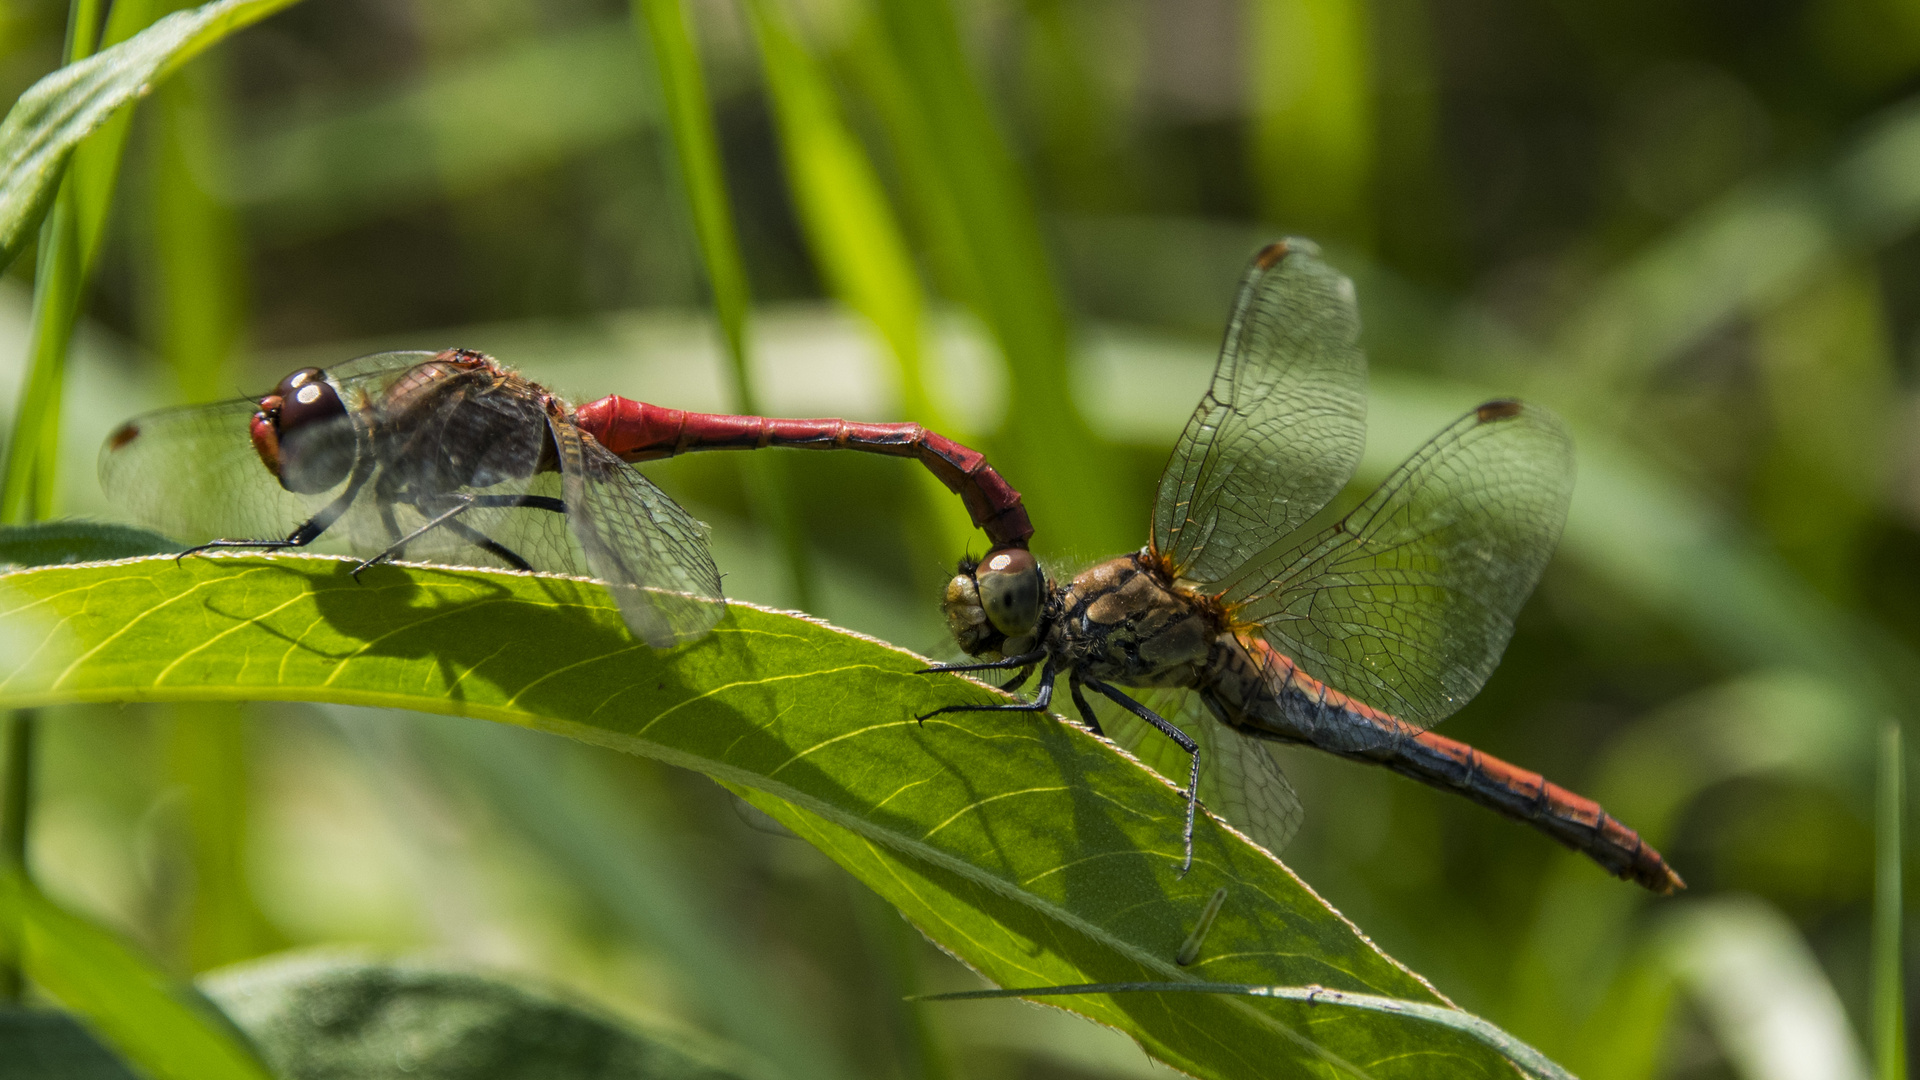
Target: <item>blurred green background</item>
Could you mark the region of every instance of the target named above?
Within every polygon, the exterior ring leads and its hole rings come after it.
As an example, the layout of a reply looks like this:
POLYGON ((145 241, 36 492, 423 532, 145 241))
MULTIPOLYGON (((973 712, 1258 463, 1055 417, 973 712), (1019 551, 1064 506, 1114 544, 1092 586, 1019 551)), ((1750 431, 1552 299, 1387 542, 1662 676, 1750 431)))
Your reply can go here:
MULTIPOLYGON (((1356 765, 1288 752, 1310 818, 1283 859, 1393 956, 1584 1077, 1865 1077, 1867 1068, 1875 733, 1887 719, 1910 725, 1920 673, 1920 397, 1920 8, 1894 1, 1580 5, 1448 0, 798 0, 691 1, 753 306, 743 386, 718 332, 650 50, 614 0, 319 0, 290 9, 204 56, 140 106, 84 304, 63 414, 54 513, 112 518, 92 474, 104 432, 146 407, 261 391, 290 369, 392 348, 480 347, 578 401, 612 392, 681 408, 920 420, 981 448, 1028 499, 1041 555, 1060 573, 1144 542, 1154 480, 1209 371, 1235 280, 1256 246, 1283 233, 1314 237, 1358 284, 1376 390, 1365 479, 1376 478, 1454 414, 1496 393, 1544 401, 1575 426, 1581 474, 1569 531, 1494 680, 1444 731, 1595 798, 1662 850, 1692 888, 1659 901, 1467 802, 1356 765)), ((817 1077, 1145 1076, 1149 1063, 1126 1039, 1060 1013, 1009 1003, 902 1007, 900 994, 973 982, 810 847, 748 826, 725 793, 696 775, 482 722, 296 706, 62 709, 47 713, 31 859, 44 888, 133 937, 184 975, 290 947, 328 945, 451 958, 580 990, 618 1010, 713 1032, 817 1077)), ((956 503, 902 461, 792 453, 681 458, 646 471, 710 524, 728 595, 812 612, 936 656, 945 652, 937 592, 970 535, 956 503)), ((0 7, 0 89, 9 99, 59 64, 67 4, 13 0, 0 7)), ((33 258, 0 281, 0 416, 11 416, 26 365, 33 258)))

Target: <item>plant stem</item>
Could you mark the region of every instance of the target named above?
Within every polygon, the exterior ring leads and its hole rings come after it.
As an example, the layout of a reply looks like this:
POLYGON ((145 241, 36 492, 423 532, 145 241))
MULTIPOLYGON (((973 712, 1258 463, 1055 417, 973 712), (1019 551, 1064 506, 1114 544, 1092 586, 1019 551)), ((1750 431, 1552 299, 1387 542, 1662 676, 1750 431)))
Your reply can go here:
POLYGON ((1873 914, 1873 1017, 1876 1075, 1882 1080, 1903 1080, 1908 1075, 1904 1015, 1902 875, 1903 871, 1904 759, 1898 722, 1887 721, 1882 736, 1876 799, 1876 877, 1873 914))
MULTIPOLYGON (((0 776, 0 873, 17 874, 24 878, 27 872, 27 847, 32 778, 31 766, 38 715, 32 710, 20 710, 0 717, 0 767, 5 770, 0 776)), ((17 1005, 23 1000, 24 982, 17 951, 7 950, 0 965, 0 1005, 17 1005)))

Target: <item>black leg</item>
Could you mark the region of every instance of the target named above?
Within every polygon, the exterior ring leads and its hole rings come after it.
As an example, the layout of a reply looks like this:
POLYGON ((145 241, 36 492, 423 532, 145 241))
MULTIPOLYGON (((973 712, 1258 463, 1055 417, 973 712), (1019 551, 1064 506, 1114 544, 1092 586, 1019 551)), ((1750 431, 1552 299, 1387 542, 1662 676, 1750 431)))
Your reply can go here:
POLYGON ((1024 684, 1033 673, 1033 665, 1025 665, 1012 678, 1005 682, 1000 684, 998 688, 1004 691, 1012 691, 1024 684))
MULTIPOLYGON (((400 556, 407 544, 437 527, 445 527, 470 543, 498 557, 516 569, 529 571, 533 569, 530 563, 512 550, 456 520, 459 515, 471 509, 484 508, 525 508, 545 510, 564 515, 567 511, 563 500, 547 496, 525 495, 481 495, 455 494, 445 497, 459 501, 457 505, 433 518, 404 537, 398 537, 398 529, 392 518, 391 502, 383 502, 380 508, 383 520, 396 539, 386 550, 360 564, 352 571, 355 575, 370 566, 400 556)), ((422 506, 415 502, 416 510, 422 506)))
POLYGON ((919 670, 917 674, 982 671, 987 670, 1002 670, 1030 665, 1045 660, 1048 654, 1043 649, 1024 655, 1004 658, 997 661, 968 664, 938 664, 919 670))
POLYGON ((530 563, 513 551, 463 523, 456 520, 447 522, 445 527, 480 548, 500 558, 517 570, 529 571, 533 569, 530 563))
POLYGON ((562 499, 552 497, 529 495, 476 495, 465 497, 471 500, 470 505, 477 508, 507 508, 520 507, 546 510, 564 515, 568 512, 562 499))
POLYGON ((1194 740, 1178 727, 1116 689, 1097 680, 1086 679, 1086 685, 1117 703, 1167 736, 1192 756, 1190 782, 1186 791, 1187 805, 1184 835, 1185 856, 1180 873, 1183 877, 1190 870, 1193 856, 1193 836, 1197 803, 1197 787, 1200 770, 1200 748, 1194 740))
POLYGON ((1093 734, 1104 736, 1104 732, 1098 721, 1097 716, 1083 694, 1080 680, 1076 677, 1072 677, 1069 684, 1071 697, 1086 726, 1093 734))
POLYGON ((1032 702, 993 705, 961 704, 944 706, 916 717, 920 722, 937 715, 960 712, 1044 712, 1049 707, 1057 671, 1050 661, 1042 670, 1038 689, 1032 702))
MULTIPOLYGON (((409 543, 435 528, 452 523, 457 516, 474 507, 475 501, 473 496, 455 495, 449 497, 455 502, 452 507, 440 513, 406 535, 397 538, 383 551, 361 562, 350 572, 357 578, 360 573, 371 566, 396 556, 409 543)), ((391 530, 397 531, 397 525, 392 516, 390 503, 383 502, 380 507, 381 518, 391 530)), ((420 508, 416 502, 415 509, 420 508)))
POLYGON ((344 515, 372 473, 372 465, 363 454, 362 462, 357 464, 345 491, 320 511, 282 540, 217 540, 189 548, 176 556, 176 562, 190 555, 212 549, 241 548, 271 551, 308 546, 344 515))

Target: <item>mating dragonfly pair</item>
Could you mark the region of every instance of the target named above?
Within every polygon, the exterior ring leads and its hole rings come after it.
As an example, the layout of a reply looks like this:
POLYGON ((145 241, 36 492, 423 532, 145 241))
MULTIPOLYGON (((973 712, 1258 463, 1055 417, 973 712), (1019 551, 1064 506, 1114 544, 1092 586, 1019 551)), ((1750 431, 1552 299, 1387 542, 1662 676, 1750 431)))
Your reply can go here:
POLYGON ((943 602, 958 647, 978 661, 929 671, 1015 670, 1010 690, 1040 671, 1030 703, 948 705, 925 715, 970 711, 1045 712, 1062 677, 1082 720, 1101 732, 1085 690, 1114 701, 1132 720, 1132 744, 1157 732, 1188 755, 1183 870, 1191 863, 1195 807, 1203 802, 1275 852, 1294 834, 1302 811, 1266 744, 1304 744, 1456 792, 1588 855, 1611 873, 1665 894, 1685 885, 1656 852, 1595 804, 1522 769, 1425 730, 1472 699, 1496 667, 1521 608, 1559 539, 1573 480, 1571 441, 1558 418, 1516 400, 1487 402, 1439 433, 1351 511, 1327 509, 1355 473, 1365 442, 1366 371, 1353 286, 1295 240, 1262 249, 1243 278, 1211 385, 1187 424, 1159 484, 1148 545, 1061 581, 1050 580, 1026 549, 1033 530, 1019 496, 976 452, 918 426, 693 414, 611 396, 576 408, 477 352, 389 353, 290 375, 267 397, 153 413, 120 427, 101 451, 104 489, 144 523, 178 537, 218 537, 196 548, 292 549, 341 533, 368 564, 401 557, 588 574, 607 582, 634 634, 660 648, 704 634, 722 614, 720 582, 700 524, 629 464, 691 451, 777 446, 874 452, 917 458, 956 493, 994 545, 981 561, 963 560, 943 602), (1121 689, 1154 691, 1153 708, 1121 689))

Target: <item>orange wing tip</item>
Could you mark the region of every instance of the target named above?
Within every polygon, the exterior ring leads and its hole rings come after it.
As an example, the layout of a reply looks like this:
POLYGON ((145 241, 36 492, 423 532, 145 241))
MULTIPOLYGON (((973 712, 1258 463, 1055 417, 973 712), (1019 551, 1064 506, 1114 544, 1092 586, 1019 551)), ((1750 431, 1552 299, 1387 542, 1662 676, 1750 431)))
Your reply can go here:
POLYGON ((1262 271, 1269 270, 1286 256, 1290 249, 1286 240, 1272 242, 1260 250, 1255 259, 1255 265, 1262 271))
POLYGON ((1476 410, 1478 422, 1489 423, 1513 418, 1521 413, 1524 407, 1520 401, 1511 399, 1502 399, 1485 403, 1476 410))

